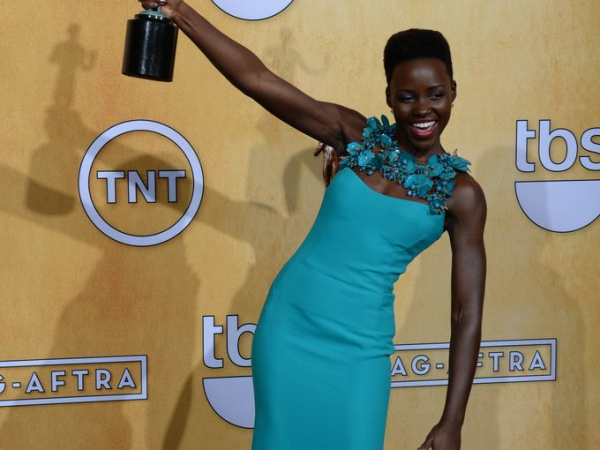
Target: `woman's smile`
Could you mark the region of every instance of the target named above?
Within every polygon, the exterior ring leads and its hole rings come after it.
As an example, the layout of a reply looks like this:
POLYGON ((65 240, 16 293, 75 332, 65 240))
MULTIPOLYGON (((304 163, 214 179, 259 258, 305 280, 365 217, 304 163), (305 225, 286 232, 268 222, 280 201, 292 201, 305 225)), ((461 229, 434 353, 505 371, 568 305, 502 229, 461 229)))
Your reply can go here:
POLYGON ((436 120, 431 120, 429 121, 416 121, 410 124, 410 131, 415 139, 428 139, 432 137, 436 133, 437 129, 438 121, 436 120))

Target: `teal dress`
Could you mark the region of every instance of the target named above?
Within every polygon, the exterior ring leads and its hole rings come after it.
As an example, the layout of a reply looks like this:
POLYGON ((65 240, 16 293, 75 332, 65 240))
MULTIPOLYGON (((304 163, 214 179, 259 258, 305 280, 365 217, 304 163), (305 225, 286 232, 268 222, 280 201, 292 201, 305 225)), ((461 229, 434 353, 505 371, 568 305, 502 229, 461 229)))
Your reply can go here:
POLYGON ((348 146, 350 156, 342 162, 342 168, 327 189, 316 221, 302 245, 281 270, 271 287, 258 322, 252 346, 252 362, 256 414, 252 450, 381 450, 383 446, 391 379, 390 355, 394 352, 393 338, 395 333, 393 285, 412 260, 441 236, 444 225, 444 201, 453 186, 451 178, 441 179, 440 174, 466 170, 467 161, 454 155, 445 155, 443 163, 436 169, 437 158, 419 166, 410 155, 401 151, 394 164, 395 143, 381 142, 382 136, 393 136, 394 128, 387 122, 369 118, 369 127, 375 130, 359 144, 348 146), (427 199, 428 203, 390 197, 369 188, 352 169, 384 171, 374 157, 381 157, 384 166, 395 165, 405 172, 394 179, 405 186, 410 194, 427 199), (449 190, 439 189, 436 180, 451 181, 449 190), (426 191, 418 177, 424 173, 431 184, 426 191), (366 158, 359 159, 364 153, 376 148, 382 151, 366 158), (439 195, 430 197, 434 189, 439 195))

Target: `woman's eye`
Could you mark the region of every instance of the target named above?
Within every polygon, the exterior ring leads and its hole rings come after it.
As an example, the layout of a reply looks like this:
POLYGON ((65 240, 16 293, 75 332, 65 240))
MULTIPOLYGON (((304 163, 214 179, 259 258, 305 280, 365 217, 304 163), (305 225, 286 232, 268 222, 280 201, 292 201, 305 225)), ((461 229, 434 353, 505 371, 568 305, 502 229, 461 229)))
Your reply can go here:
POLYGON ((440 99, 444 97, 445 94, 442 92, 434 92, 430 94, 430 98, 436 99, 440 99))
POLYGON ((413 97, 409 95, 402 95, 398 97, 399 101, 404 103, 409 102, 413 100, 413 97))

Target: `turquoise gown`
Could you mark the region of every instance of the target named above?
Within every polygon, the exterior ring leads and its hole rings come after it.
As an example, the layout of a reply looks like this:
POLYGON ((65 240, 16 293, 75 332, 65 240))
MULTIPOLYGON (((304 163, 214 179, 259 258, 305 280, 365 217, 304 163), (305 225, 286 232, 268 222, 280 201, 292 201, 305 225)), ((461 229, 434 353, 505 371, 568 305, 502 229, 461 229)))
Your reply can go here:
MULTIPOLYGON (((395 332, 393 285, 412 260, 442 235, 445 213, 433 213, 430 204, 387 196, 369 188, 347 163, 336 176, 326 191, 319 213, 311 230, 299 249, 284 266, 272 284, 258 322, 252 345, 252 365, 256 413, 252 450, 381 450, 383 446, 391 379, 391 355, 394 351, 393 339, 395 332)), ((357 154, 366 149, 364 142, 357 154)), ((369 171, 368 164, 358 167, 369 171)))

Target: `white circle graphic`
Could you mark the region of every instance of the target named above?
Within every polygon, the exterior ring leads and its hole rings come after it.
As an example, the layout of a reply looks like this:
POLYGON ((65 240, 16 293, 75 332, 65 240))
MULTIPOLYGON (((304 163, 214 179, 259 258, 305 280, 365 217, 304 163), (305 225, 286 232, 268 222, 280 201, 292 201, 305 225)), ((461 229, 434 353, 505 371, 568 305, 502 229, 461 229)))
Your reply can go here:
POLYGON ((600 216, 600 180, 551 180, 547 181, 515 181, 515 189, 518 202, 526 216, 534 223, 545 230, 562 233, 577 231, 591 224, 600 216))
POLYGON ((226 13, 234 17, 245 20, 261 20, 270 18, 280 13, 288 7, 294 0, 254 0, 250 1, 244 0, 212 0, 215 5, 226 13))
POLYGON ((167 241, 178 235, 190 224, 200 207, 203 195, 204 181, 203 173, 200 161, 192 146, 181 134, 164 124, 147 120, 134 120, 115 125, 104 132, 94 140, 86 152, 80 166, 78 187, 82 205, 88 217, 101 232, 115 241, 128 245, 142 247, 158 245, 167 241), (144 131, 156 133, 163 136, 171 141, 183 152, 189 163, 193 174, 193 186, 191 200, 182 217, 169 228, 161 232, 151 235, 134 235, 123 232, 113 227, 99 214, 92 200, 90 189, 90 176, 93 163, 100 151, 111 141, 127 132, 144 131))
POLYGON ((238 427, 250 429, 254 428, 255 418, 255 408, 253 382, 252 376, 243 376, 239 377, 231 377, 203 378, 203 385, 206 398, 216 414, 229 423, 238 427))

